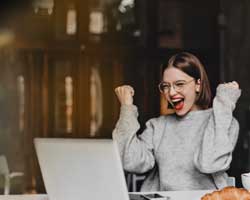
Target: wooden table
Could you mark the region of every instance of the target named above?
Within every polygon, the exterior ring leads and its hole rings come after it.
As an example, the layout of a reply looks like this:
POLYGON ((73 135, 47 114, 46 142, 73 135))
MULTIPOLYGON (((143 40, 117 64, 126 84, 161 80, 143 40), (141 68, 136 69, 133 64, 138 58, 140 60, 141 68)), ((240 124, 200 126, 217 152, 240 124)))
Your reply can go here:
MULTIPOLYGON (((213 192, 210 190, 199 190, 197 191, 172 191, 160 192, 156 192, 164 196, 168 196, 171 197, 171 200, 200 200, 201 197, 207 193, 213 192)), ((36 194, 28 195, 24 194, 26 195, 0 195, 0 200, 49 200, 47 194, 36 194)), ((135 194, 143 194, 141 193, 132 193, 135 194)))
MULTIPOLYGON (((213 191, 211 190, 197 190, 195 191, 176 191, 156 192, 155 193, 161 194, 163 196, 169 196, 171 200, 200 200, 202 196, 203 196, 207 193, 211 193, 213 191)), ((141 193, 130 193, 133 194, 143 194, 141 193)))
POLYGON ((0 195, 0 200, 48 200, 48 198, 47 194, 34 194, 30 195, 26 194, 28 195, 24 194, 26 195, 0 195))

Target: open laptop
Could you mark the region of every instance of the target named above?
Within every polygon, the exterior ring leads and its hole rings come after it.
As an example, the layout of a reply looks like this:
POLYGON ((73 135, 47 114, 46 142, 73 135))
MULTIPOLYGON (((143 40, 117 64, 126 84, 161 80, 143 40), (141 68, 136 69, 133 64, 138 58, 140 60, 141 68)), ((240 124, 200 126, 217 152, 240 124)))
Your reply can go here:
POLYGON ((45 186, 49 199, 50 200, 129 200, 129 198, 124 175, 117 147, 114 141, 107 139, 69 139, 47 138, 35 138, 34 143, 45 186))

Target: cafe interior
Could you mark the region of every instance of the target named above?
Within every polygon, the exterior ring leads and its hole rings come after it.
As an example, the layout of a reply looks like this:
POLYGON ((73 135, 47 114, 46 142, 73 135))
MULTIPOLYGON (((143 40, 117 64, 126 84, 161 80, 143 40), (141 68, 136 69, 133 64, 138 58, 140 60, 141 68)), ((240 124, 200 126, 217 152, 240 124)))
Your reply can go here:
MULTIPOLYGON (((2 0, 0 8, 0 158, 0 194, 6 193, 6 185, 5 181, 6 173, 11 177, 7 194, 42 194, 46 193, 33 142, 35 137, 50 138, 102 138, 111 139, 113 130, 119 115, 120 105, 114 92, 115 87, 125 84, 131 85, 135 91, 134 102, 137 106, 140 114, 138 119, 141 125, 138 135, 142 132, 145 122, 150 118, 171 113, 158 89, 158 84, 161 78, 161 64, 169 59, 173 54, 183 51, 190 52, 198 56, 206 68, 214 97, 218 84, 234 80, 238 82, 242 91, 241 96, 234 111, 234 115, 240 124, 240 133, 228 174, 236 179, 236 186, 241 187, 240 174, 250 171, 250 96, 250 59, 249 55, 250 43, 250 0, 212 0, 208 1, 190 0, 10 0, 2 0)), ((128 191, 138 191, 145 175, 125 173, 128 191)))

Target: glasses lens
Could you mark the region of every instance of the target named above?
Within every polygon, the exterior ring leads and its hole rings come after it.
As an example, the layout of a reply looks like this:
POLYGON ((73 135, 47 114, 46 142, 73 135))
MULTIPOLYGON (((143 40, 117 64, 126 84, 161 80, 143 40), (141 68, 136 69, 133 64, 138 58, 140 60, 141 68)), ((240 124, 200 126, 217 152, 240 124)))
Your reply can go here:
POLYGON ((183 88, 185 84, 184 82, 180 82, 178 83, 174 83, 174 89, 177 91, 181 91, 183 88))
POLYGON ((169 88, 167 84, 163 83, 161 83, 160 82, 159 87, 160 92, 165 93, 167 93, 169 88))
POLYGON ((190 80, 190 81, 185 82, 187 81, 182 82, 184 81, 182 81, 174 83, 174 88, 178 93, 179 91, 180 93, 181 89, 182 91, 185 86, 186 85, 193 81, 194 80, 190 80))

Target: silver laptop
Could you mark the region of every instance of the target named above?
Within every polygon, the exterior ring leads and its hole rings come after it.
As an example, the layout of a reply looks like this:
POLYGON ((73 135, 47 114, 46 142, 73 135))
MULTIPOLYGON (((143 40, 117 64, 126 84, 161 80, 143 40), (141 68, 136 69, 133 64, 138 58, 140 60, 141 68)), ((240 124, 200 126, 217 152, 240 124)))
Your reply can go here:
POLYGON ((34 142, 45 186, 49 199, 50 200, 129 200, 129 198, 124 175, 117 147, 114 141, 106 139, 67 139, 45 138, 35 138, 34 142))

